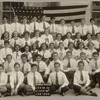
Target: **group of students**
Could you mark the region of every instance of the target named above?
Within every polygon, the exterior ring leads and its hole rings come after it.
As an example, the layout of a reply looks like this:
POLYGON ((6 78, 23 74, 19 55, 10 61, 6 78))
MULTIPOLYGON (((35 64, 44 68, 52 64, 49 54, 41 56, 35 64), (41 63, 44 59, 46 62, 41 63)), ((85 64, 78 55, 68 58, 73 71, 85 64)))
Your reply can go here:
POLYGON ((98 82, 99 87, 100 89, 100 36, 99 29, 100 28, 95 25, 95 21, 92 17, 90 20, 90 24, 91 23, 89 26, 85 25, 85 21, 83 18, 80 22, 80 24, 77 28, 75 25, 75 21, 71 21, 71 24, 68 28, 66 25, 64 19, 61 19, 59 25, 55 24, 56 18, 52 17, 51 20, 51 24, 45 21, 46 17, 45 15, 41 17, 41 22, 37 22, 37 18, 34 16, 31 23, 27 25, 27 18, 23 16, 23 24, 18 23, 18 17, 14 15, 14 21, 11 25, 7 23, 7 19, 6 17, 2 18, 4 23, 0 26, 0 38, 1 36, 0 43, 0 97, 8 94, 13 95, 31 95, 35 93, 35 84, 42 83, 50 83, 51 85, 51 93, 61 93, 61 95, 65 95, 65 91, 66 92, 70 89, 74 90, 76 95, 84 94, 87 95, 93 96, 97 96, 97 94, 92 91, 91 90, 91 89, 96 87, 98 82))

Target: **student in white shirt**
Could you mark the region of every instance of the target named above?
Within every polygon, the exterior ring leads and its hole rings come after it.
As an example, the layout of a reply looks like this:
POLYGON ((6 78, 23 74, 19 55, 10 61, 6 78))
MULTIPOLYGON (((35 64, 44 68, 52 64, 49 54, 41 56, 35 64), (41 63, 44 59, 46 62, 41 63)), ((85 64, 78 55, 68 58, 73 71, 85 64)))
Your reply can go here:
POLYGON ((44 14, 42 17, 42 22, 39 23, 39 28, 40 32, 44 32, 45 28, 49 28, 50 26, 48 22, 46 22, 46 16, 44 14))
POLYGON ((49 50, 51 53, 52 56, 52 53, 56 52, 55 45, 53 42, 49 44, 49 50))
POLYGON ((67 51, 66 53, 66 57, 63 62, 63 71, 68 79, 69 81, 69 86, 72 90, 73 85, 73 81, 74 73, 76 70, 77 69, 76 62, 72 57, 72 52, 71 51, 67 51))
POLYGON ((14 33, 12 32, 16 31, 20 34, 18 35, 22 35, 20 33, 20 29, 21 25, 18 21, 18 16, 14 16, 14 17, 13 21, 15 22, 11 23, 11 33, 14 33))
POLYGON ((1 56, 1 61, 4 62, 5 62, 6 58, 7 55, 10 54, 12 55, 12 50, 13 49, 9 48, 9 43, 10 45, 9 41, 5 41, 4 44, 4 48, 1 49, 0 54, 1 52, 0 58, 1 56))
POLYGON ((48 83, 49 83, 53 84, 51 86, 51 93, 53 93, 58 90, 58 92, 60 92, 63 97, 65 95, 63 94, 69 90, 68 84, 69 86, 69 83, 66 76, 65 75, 60 69, 61 66, 59 62, 55 62, 54 65, 54 72, 50 73, 49 80, 48 78, 48 83))
POLYGON ((19 63, 15 63, 14 66, 14 70, 10 75, 10 84, 6 86, 8 87, 6 88, 10 89, 8 90, 11 94, 11 96, 16 95, 23 95, 24 93, 24 89, 25 85, 23 83, 24 79, 24 75, 20 70, 20 64, 19 63))
POLYGON ((61 61, 63 61, 64 57, 65 59, 66 52, 64 48, 64 46, 63 42, 60 42, 59 44, 59 48, 55 51, 58 53, 58 56, 61 61))
POLYGON ((43 42, 44 44, 45 39, 44 41, 40 36, 40 31, 38 30, 37 29, 34 33, 35 36, 31 39, 31 44, 32 46, 35 42, 37 44, 37 48, 39 48, 40 47, 43 42))
POLYGON ((58 49, 59 43, 62 42, 63 42, 62 39, 62 35, 59 33, 57 33, 56 36, 56 38, 54 42, 55 45, 55 49, 58 49))
POLYGON ((88 27, 89 26, 85 25, 85 19, 81 19, 80 24, 78 27, 78 31, 81 35, 81 37, 84 41, 86 39, 86 35, 88 31, 88 27))
POLYGON ((28 95, 33 95, 35 91, 35 85, 40 83, 44 83, 43 80, 42 76, 41 75, 37 70, 37 65, 36 64, 32 64, 31 67, 31 71, 32 72, 28 73, 27 78, 27 84, 24 89, 25 90, 25 94, 28 95))
POLYGON ((94 34, 98 33, 98 28, 95 24, 95 20, 96 19, 92 18, 90 20, 90 25, 88 27, 88 32, 92 34, 92 35, 96 35, 94 34))
POLYGON ((3 17, 3 23, 0 27, 1 33, 0 34, 0 38, 1 36, 4 32, 8 32, 10 35, 11 38, 11 27, 9 23, 8 25, 8 18, 7 17, 3 17))
POLYGON ((21 67, 21 71, 24 73, 25 77, 31 70, 30 64, 28 62, 28 56, 26 54, 22 54, 21 57, 21 61, 19 63, 21 67))
POLYGON ((4 95, 6 93, 7 89, 6 84, 7 86, 7 78, 8 78, 5 72, 4 73, 4 69, 3 65, 0 64, 0 97, 4 95))
POLYGON ((13 53, 12 52, 12 57, 15 62, 19 62, 21 60, 21 56, 22 54, 20 50, 20 46, 19 45, 15 45, 15 49, 13 53))
POLYGON ((23 22, 20 27, 20 32, 22 36, 25 31, 29 31, 29 27, 30 27, 28 23, 27 25, 27 17, 24 16, 23 18, 23 22))
POLYGON ((64 38, 64 34, 65 36, 68 31, 68 28, 65 24, 65 20, 63 19, 60 20, 60 25, 58 25, 58 28, 57 33, 63 34, 62 35, 64 38))
POLYGON ((32 63, 38 64, 37 65, 37 70, 42 76, 45 83, 46 83, 49 75, 49 71, 47 66, 45 62, 43 61, 42 60, 42 56, 38 54, 36 56, 36 61, 32 63))
POLYGON ((55 62, 59 62, 61 67, 60 68, 62 71, 63 69, 63 65, 62 61, 60 61, 58 57, 58 53, 56 52, 54 52, 51 57, 52 57, 53 60, 50 62, 48 66, 49 72, 53 72, 54 70, 54 64, 55 62))
POLYGON ((15 30, 12 34, 12 39, 10 40, 10 44, 13 49, 16 44, 17 44, 21 46, 21 39, 19 37, 19 33, 16 31, 15 30))
POLYGON ((54 40, 55 40, 57 32, 58 26, 55 22, 55 17, 51 17, 50 20, 51 24, 50 25, 50 32, 52 35, 54 40))
POLYGON ((75 25, 75 21, 73 19, 70 23, 70 26, 68 27, 68 31, 72 33, 72 37, 74 40, 75 36, 75 35, 78 31, 78 29, 75 25))
POLYGON ((66 37, 64 41, 64 46, 66 50, 68 48, 68 44, 71 42, 75 43, 73 42, 75 41, 71 39, 72 35, 71 37, 71 32, 67 32, 66 37))
POLYGON ((92 83, 93 89, 95 87, 98 82, 99 84, 99 89, 100 87, 100 61, 99 54, 96 52, 95 52, 91 55, 93 55, 93 59, 89 62, 90 70, 90 74, 93 81, 93 85, 92 83))
POLYGON ((88 90, 91 89, 90 81, 89 77, 88 72, 84 70, 84 62, 80 61, 78 64, 78 70, 75 72, 74 77, 74 83, 73 81, 74 87, 73 88, 75 92, 76 96, 81 94, 93 96, 97 96, 97 94, 92 92, 93 91, 88 90))
POLYGON ((39 23, 37 21, 37 17, 35 15, 32 19, 32 23, 30 23, 29 30, 29 31, 31 34, 31 38, 35 37, 34 36, 34 32, 37 30, 39 30, 39 23))
POLYGON ((53 37, 50 33, 49 29, 47 27, 44 31, 45 35, 44 33, 41 37, 48 46, 52 41, 53 43, 53 37))

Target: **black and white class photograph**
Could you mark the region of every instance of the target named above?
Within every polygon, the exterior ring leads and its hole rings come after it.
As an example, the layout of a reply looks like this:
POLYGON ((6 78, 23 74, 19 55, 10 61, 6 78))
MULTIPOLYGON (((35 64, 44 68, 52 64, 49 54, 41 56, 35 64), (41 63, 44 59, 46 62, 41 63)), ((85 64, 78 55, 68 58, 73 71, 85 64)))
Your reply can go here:
POLYGON ((24 98, 49 97, 60 97, 65 98, 70 97, 80 97, 84 96, 89 97, 100 97, 100 1, 81 1, 47 2, 30 2, 26 1, 15 2, 13 1, 6 1, 0 2, 0 98, 4 98, 7 100, 13 98, 13 99, 17 97, 20 99, 24 98))

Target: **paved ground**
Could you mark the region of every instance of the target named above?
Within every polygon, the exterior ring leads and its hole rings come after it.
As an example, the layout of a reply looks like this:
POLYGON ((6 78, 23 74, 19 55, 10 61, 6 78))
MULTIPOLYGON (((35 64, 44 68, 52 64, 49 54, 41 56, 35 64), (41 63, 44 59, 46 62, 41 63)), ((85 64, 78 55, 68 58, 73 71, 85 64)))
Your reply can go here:
MULTIPOLYGON (((67 92, 66 93, 64 97, 58 94, 54 94, 50 96, 50 97, 48 96, 47 97, 45 96, 44 98, 43 96, 24 96, 23 98, 22 96, 13 96, 13 97, 8 96, 8 97, 3 97, 3 98, 0 98, 0 100, 14 100, 14 99, 17 100, 17 99, 25 100, 26 99, 26 100, 33 100, 33 98, 35 98, 35 100, 37 99, 37 100, 42 100, 42 99, 44 100, 44 99, 50 99, 51 100, 50 98, 53 98, 54 99, 55 98, 56 99, 57 96, 57 99, 60 99, 60 98, 63 99, 63 98, 66 98, 66 97, 70 99, 68 99, 69 100, 71 99, 71 100, 74 99, 75 100, 77 98, 77 100, 78 100, 79 97, 79 100, 80 100, 80 97, 82 99, 84 98, 84 99, 87 99, 88 98, 88 100, 89 100, 89 98, 91 98, 91 96, 85 96, 85 95, 81 95, 76 97, 73 90, 70 90, 67 92)), ((92 91, 97 93, 100 100, 100 88, 98 88, 98 86, 96 88, 92 89, 92 91)), ((97 97, 92 97, 94 99, 97 98, 96 100, 98 99, 97 97)), ((90 100, 91 100, 91 99, 90 100)))

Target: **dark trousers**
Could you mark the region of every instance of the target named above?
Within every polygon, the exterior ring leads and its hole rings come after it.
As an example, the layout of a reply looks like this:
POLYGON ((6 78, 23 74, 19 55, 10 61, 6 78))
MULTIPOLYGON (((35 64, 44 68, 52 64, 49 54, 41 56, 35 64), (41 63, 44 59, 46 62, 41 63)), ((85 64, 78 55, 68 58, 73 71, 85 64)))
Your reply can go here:
POLYGON ((100 86, 100 72, 99 72, 95 74, 90 76, 91 78, 91 87, 94 88, 98 82, 99 84, 99 88, 100 86))
MULTIPOLYGON (((52 94, 57 90, 59 89, 61 85, 51 85, 51 94, 52 94)), ((65 86, 61 88, 61 93, 67 92, 69 89, 69 87, 67 86, 65 86)))

